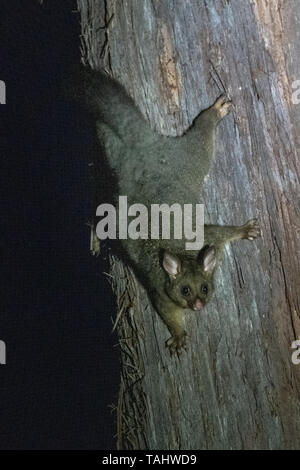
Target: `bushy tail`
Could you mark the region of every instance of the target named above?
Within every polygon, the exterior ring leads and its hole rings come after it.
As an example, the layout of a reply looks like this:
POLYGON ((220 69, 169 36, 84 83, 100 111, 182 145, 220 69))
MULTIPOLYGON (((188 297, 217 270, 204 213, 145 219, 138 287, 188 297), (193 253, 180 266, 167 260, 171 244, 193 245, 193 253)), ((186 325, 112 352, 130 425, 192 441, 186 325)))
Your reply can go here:
POLYGON ((86 105, 91 112, 95 115, 97 119, 105 123, 120 135, 123 139, 130 134, 135 133, 142 128, 148 127, 143 117, 136 107, 133 101, 127 94, 122 86, 103 72, 95 71, 87 67, 82 67, 73 74, 66 87, 66 94, 70 97, 78 100, 86 105))

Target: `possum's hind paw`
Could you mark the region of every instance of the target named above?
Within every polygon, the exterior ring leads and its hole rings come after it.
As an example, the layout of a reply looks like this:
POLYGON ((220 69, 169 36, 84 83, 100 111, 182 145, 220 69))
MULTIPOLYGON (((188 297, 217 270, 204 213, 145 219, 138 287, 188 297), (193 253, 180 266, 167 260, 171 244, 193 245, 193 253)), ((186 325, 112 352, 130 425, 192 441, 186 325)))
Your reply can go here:
POLYGON ((259 224, 257 219, 251 219, 242 227, 243 229, 243 238, 246 239, 251 240, 251 241, 261 236, 261 232, 259 224))
POLYGON ((223 94, 217 99, 213 106, 213 107, 216 111, 219 119, 222 119, 229 113, 232 106, 232 103, 228 98, 226 94, 223 94))
POLYGON ((175 354, 176 352, 177 356, 180 356, 182 352, 187 350, 187 336, 186 332, 184 332, 180 335, 173 336, 166 341, 166 346, 169 350, 171 355, 175 354))

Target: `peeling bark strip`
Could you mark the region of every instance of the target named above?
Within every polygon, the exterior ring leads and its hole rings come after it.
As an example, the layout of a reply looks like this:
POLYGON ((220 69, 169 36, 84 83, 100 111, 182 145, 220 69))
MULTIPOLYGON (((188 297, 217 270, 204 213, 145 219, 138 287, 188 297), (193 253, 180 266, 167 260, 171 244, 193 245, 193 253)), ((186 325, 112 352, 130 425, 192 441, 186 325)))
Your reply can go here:
POLYGON ((121 387, 118 411, 118 448, 126 449, 300 449, 300 368, 291 362, 291 344, 300 334, 300 291, 299 287, 300 221, 299 160, 300 110, 291 102, 292 82, 300 78, 300 58, 297 41, 300 24, 299 0, 265 0, 185 0, 166 0, 162 2, 151 0, 77 0, 81 15, 83 60, 96 68, 106 67, 123 83, 153 127, 165 134, 181 135, 199 111, 211 104, 224 87, 235 105, 235 112, 219 128, 217 155, 204 194, 208 223, 239 224, 254 216, 258 216, 263 232, 262 242, 238 244, 230 248, 218 274, 215 299, 201 315, 189 315, 187 328, 191 338, 189 352, 180 359, 170 359, 164 347, 168 332, 150 306, 146 293, 129 270, 113 257, 112 264, 113 286, 121 313, 118 325, 122 363, 121 387))

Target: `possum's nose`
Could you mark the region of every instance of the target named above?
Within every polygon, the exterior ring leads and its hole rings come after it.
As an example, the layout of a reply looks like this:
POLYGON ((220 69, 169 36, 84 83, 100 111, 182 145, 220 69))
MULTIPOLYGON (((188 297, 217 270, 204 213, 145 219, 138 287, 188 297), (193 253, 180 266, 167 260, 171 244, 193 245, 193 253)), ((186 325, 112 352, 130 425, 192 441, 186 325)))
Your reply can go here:
POLYGON ((203 305, 200 299, 198 298, 197 298, 193 305, 193 310, 196 311, 200 311, 203 307, 203 305))

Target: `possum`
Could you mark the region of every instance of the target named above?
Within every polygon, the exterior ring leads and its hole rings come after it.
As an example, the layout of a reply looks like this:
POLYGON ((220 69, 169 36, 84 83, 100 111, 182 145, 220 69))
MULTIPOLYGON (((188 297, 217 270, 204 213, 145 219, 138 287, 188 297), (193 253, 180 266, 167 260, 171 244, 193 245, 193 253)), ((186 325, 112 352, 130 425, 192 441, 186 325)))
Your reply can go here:
MULTIPOLYGON (((80 75, 80 94, 95 117, 97 134, 105 151, 109 166, 117 181, 117 195, 127 195, 129 204, 140 203, 150 209, 151 204, 198 204, 200 191, 205 177, 208 173, 213 156, 218 123, 231 111, 231 101, 224 95, 220 96, 213 105, 201 112, 194 120, 190 128, 181 137, 170 137, 161 135, 153 130, 120 84, 103 73, 85 69, 80 75)), ((155 309, 170 331, 171 337, 165 342, 170 352, 179 354, 187 348, 187 333, 184 327, 185 311, 191 310, 199 314, 214 295, 214 276, 226 244, 240 239, 253 240, 261 234, 257 219, 253 219, 241 226, 204 225, 204 246, 199 250, 185 250, 184 240, 173 239, 126 239, 120 240, 128 261, 145 287, 155 309)))

